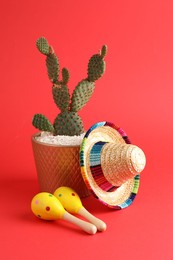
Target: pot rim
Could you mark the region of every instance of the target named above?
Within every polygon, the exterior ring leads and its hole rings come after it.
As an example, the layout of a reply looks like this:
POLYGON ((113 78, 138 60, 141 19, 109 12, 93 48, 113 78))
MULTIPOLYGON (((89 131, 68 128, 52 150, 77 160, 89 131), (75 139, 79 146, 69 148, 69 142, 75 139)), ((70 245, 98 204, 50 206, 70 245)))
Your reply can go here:
POLYGON ((47 143, 36 140, 36 138, 34 137, 40 136, 41 132, 40 132, 33 134, 31 137, 32 142, 34 142, 44 146, 57 147, 59 147, 64 148, 62 147, 67 148, 80 148, 81 145, 60 145, 47 143))

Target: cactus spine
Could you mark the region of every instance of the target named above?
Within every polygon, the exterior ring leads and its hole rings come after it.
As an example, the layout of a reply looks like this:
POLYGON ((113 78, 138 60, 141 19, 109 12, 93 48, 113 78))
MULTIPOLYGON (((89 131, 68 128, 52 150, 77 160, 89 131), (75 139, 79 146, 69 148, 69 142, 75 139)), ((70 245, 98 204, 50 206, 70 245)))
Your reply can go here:
POLYGON ((52 86, 52 91, 53 99, 60 112, 55 119, 53 125, 43 114, 35 114, 33 118, 32 123, 36 128, 42 131, 47 131, 52 132, 56 135, 68 135, 70 136, 83 134, 84 130, 82 119, 80 117, 77 112, 83 108, 91 97, 94 91, 95 85, 95 81, 102 77, 105 71, 105 63, 104 58, 107 52, 107 48, 106 45, 103 46, 99 54, 96 54, 91 57, 88 63, 88 67, 87 78, 80 81, 75 88, 72 94, 72 97, 70 97, 69 90, 67 85, 69 81, 70 76, 69 71, 64 67, 61 72, 62 76, 62 80, 59 80, 60 70, 59 62, 58 58, 54 52, 53 48, 49 45, 48 41, 43 37, 42 37, 37 40, 36 45, 39 51, 46 56, 46 64, 48 76, 53 85, 52 86))

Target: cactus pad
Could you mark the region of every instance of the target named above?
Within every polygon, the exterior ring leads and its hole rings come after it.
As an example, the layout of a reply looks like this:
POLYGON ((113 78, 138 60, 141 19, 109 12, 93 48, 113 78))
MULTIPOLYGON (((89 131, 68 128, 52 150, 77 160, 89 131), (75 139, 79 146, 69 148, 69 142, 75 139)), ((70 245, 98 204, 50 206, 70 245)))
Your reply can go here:
POLYGON ((79 135, 83 133, 84 131, 83 124, 82 120, 78 114, 74 112, 66 111, 68 112, 63 112, 59 114, 56 118, 54 122, 55 135, 66 135, 70 136, 79 135))
POLYGON ((87 80, 82 80, 76 87, 74 91, 73 90, 71 106, 70 110, 74 112, 76 112, 78 111, 88 102, 92 95, 95 87, 94 82, 90 82, 87 80))
POLYGON ((38 129, 42 131, 45 131, 54 132, 54 128, 53 126, 50 122, 44 115, 40 114, 35 114, 32 121, 33 126, 34 126, 38 129))
POLYGON ((70 76, 68 69, 64 68, 62 70, 62 83, 66 85, 68 83, 70 76))
POLYGON ((57 57, 54 53, 50 53, 47 57, 46 59, 46 63, 48 74, 48 76, 51 81, 51 82, 56 83, 57 83, 59 75, 59 62, 57 57))
POLYGON ((67 111, 69 106, 70 98, 69 91, 66 85, 54 85, 52 89, 53 98, 55 103, 61 111, 67 111))
POLYGON ((105 44, 102 48, 101 52, 100 54, 96 54, 91 57, 88 64, 88 80, 92 82, 96 81, 97 80, 104 74, 105 68, 105 61, 103 59, 105 56, 107 52, 107 48, 105 44))
POLYGON ((47 55, 49 54, 49 45, 47 40, 43 37, 39 38, 36 42, 36 45, 38 49, 42 54, 47 55))
POLYGON ((102 59, 106 56, 107 52, 107 47, 108 46, 104 45, 103 44, 100 54, 102 58, 102 59))

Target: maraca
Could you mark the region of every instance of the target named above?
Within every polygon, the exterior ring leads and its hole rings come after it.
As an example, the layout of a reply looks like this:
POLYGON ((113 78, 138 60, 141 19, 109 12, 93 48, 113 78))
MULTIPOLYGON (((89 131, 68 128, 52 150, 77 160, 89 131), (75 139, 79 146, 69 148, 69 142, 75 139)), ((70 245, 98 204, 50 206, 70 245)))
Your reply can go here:
POLYGON ((41 192, 34 196, 34 197, 31 202, 31 208, 33 213, 39 218, 46 220, 52 220, 63 219, 68 221, 78 226, 83 230, 90 234, 95 234, 97 230, 97 229, 93 224, 89 223, 77 218, 66 211, 63 207, 60 201, 53 195, 47 192, 41 192))
POLYGON ((101 220, 97 218, 87 211, 82 204, 82 203, 79 196, 78 195, 74 190, 68 187, 59 187, 54 193, 54 195, 58 198, 65 209, 69 212, 73 214, 78 214, 83 216, 93 224, 96 226, 99 231, 102 231, 106 230, 106 224, 101 220))

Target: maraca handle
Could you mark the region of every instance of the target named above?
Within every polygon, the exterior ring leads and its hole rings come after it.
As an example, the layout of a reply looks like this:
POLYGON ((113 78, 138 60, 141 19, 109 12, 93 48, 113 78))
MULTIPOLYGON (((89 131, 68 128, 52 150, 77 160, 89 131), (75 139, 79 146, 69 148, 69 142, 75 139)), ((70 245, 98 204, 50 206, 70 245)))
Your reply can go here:
POLYGON ((97 230, 96 226, 90 223, 84 221, 80 219, 79 219, 76 217, 67 212, 65 212, 64 216, 63 214, 63 219, 68 221, 80 227, 81 229, 90 234, 95 234, 97 230))
POLYGON ((79 214, 84 217, 97 227, 98 230, 101 231, 105 231, 106 229, 106 223, 105 223, 101 220, 97 218, 90 213, 83 207, 81 208, 80 209, 78 213, 79 214))

